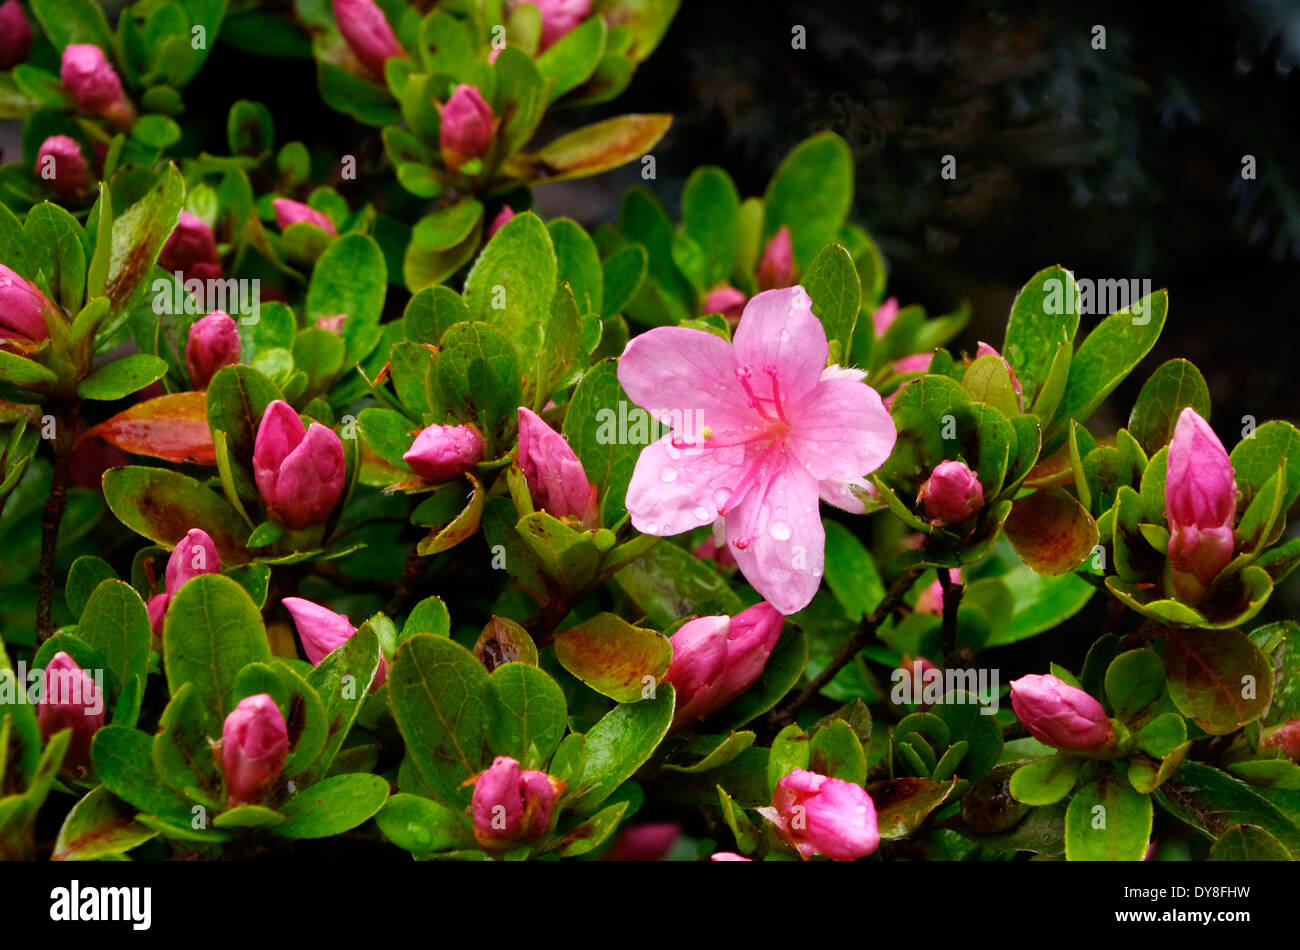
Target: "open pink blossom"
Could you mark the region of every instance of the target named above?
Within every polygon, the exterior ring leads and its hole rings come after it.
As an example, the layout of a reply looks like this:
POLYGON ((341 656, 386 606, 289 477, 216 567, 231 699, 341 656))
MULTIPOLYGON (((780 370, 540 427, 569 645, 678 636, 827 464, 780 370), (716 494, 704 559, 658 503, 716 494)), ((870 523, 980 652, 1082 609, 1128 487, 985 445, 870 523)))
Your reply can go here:
POLYGON ((674 431, 642 450, 626 496, 633 525, 644 534, 671 536, 724 518, 727 543, 746 578, 763 597, 784 614, 794 613, 810 603, 823 573, 825 538, 817 507, 819 499, 860 514, 866 507, 851 488, 865 488, 863 477, 883 464, 894 444, 897 432, 876 391, 864 384, 861 371, 825 366, 829 348, 825 333, 802 286, 759 293, 747 303, 732 344, 712 334, 684 327, 658 327, 630 340, 620 360, 618 377, 629 397, 674 431))

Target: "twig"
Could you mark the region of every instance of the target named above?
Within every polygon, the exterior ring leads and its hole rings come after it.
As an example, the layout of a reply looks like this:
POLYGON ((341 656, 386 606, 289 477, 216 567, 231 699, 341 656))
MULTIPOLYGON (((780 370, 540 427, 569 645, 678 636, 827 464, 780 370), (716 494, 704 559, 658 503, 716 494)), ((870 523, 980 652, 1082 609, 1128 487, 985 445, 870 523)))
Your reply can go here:
POLYGON ((942 592, 942 646, 945 667, 955 668, 960 661, 956 647, 957 621, 958 609, 964 593, 964 584, 952 580, 948 569, 940 568, 937 573, 942 592))
POLYGON ((845 666, 851 661, 874 634, 879 626, 899 604, 922 570, 918 568, 912 568, 899 575, 892 584, 875 610, 861 621, 857 630, 849 641, 820 673, 789 703, 769 714, 769 726, 774 732, 789 724, 803 707, 845 666))
POLYGON ((385 612, 390 617, 395 617, 409 598, 415 583, 423 576, 426 558, 417 554, 418 546, 412 546, 409 550, 402 575, 390 600, 387 605, 385 612))
POLYGON ((53 632, 52 613, 54 577, 58 545, 58 533, 66 506, 68 477, 75 439, 75 423, 78 401, 74 400, 59 407, 56 413, 55 432, 52 440, 53 468, 51 488, 42 510, 42 544, 38 571, 37 628, 37 643, 43 643, 53 632))

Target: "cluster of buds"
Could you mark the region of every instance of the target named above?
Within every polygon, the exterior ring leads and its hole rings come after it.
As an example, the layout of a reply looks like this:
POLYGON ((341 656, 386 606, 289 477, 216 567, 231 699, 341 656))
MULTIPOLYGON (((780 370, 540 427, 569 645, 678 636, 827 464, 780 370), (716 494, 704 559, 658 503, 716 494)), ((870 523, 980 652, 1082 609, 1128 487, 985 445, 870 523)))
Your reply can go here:
MULTIPOLYGON (((771 822, 782 839, 797 851, 805 860, 819 853, 838 861, 851 861, 874 853, 879 843, 876 809, 869 794, 857 784, 802 769, 795 769, 779 780, 770 806, 757 811, 771 822)), ((730 861, 736 858, 717 858, 730 861)))
POLYGON ((489 850, 498 851, 520 842, 531 844, 546 834, 550 827, 557 799, 566 785, 541 771, 522 770, 519 762, 511 757, 497 756, 489 768, 472 779, 474 789, 470 806, 475 837, 481 846, 489 850))
POLYGON ((535 507, 559 518, 572 517, 588 528, 597 527, 599 520, 596 487, 590 483, 579 459, 565 438, 551 428, 531 410, 520 406, 518 410, 519 439, 518 461, 535 507))
POLYGON ((169 557, 165 572, 164 590, 150 599, 147 606, 152 630, 157 636, 162 636, 165 617, 170 601, 186 582, 200 575, 221 572, 221 561, 214 542, 208 534, 201 529, 193 528, 177 543, 169 557))
POLYGON ((228 805, 254 804, 262 801, 280 776, 288 754, 288 733, 285 718, 270 695, 262 693, 243 698, 224 721, 222 733, 221 758, 226 784, 228 805))
POLYGON ((761 674, 782 630, 784 616, 765 600, 730 618, 724 615, 699 617, 687 622, 669 638, 674 654, 663 681, 672 684, 676 692, 676 704, 672 728, 678 730, 693 725, 705 716, 721 708, 744 692, 761 674))
POLYGON ((1030 734, 1045 744, 1064 751, 1092 757, 1107 757, 1116 750, 1116 733, 1101 704, 1086 692, 1052 675, 1027 675, 1010 683, 1010 693, 1013 708, 1017 716, 1030 734))
POLYGON ((262 418, 254 443, 253 464, 255 481, 270 517, 295 531, 325 522, 342 496, 346 471, 345 455, 340 438, 333 430, 313 421, 304 432, 303 422, 295 410, 281 399, 269 404, 262 418))
MULTIPOLYGON (((281 601, 293 618, 306 656, 313 666, 317 665, 357 632, 346 616, 315 603, 299 597, 286 597, 281 601)), ((381 651, 378 669, 371 687, 372 692, 385 682, 388 674, 387 662, 381 651)))

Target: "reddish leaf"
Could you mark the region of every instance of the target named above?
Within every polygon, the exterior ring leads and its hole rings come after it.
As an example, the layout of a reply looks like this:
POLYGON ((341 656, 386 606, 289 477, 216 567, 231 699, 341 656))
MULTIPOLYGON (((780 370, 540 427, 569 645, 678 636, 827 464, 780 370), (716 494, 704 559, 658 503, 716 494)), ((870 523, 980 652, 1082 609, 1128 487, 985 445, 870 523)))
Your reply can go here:
POLYGON ((551 142, 535 153, 518 155, 509 162, 506 168, 507 173, 525 183, 562 180, 593 175, 610 169, 642 156, 659 141, 671 124, 671 116, 658 114, 633 115, 615 117, 580 129, 551 142))
POLYGON ((943 803, 955 787, 957 779, 942 783, 919 778, 900 778, 876 782, 866 787, 876 809, 878 826, 881 837, 889 839, 906 837, 919 828, 929 814, 943 803))
POLYGON ((1078 500, 1061 488, 1041 489, 1015 501, 1005 524, 1006 535, 1025 564, 1038 573, 1053 576, 1063 574, 1079 566, 1092 551, 1099 538, 1097 525, 1078 500))
POLYGON ((1164 655, 1165 675, 1170 697, 1181 712, 1212 736, 1227 734, 1258 718, 1268 707, 1272 697, 1272 669, 1269 660, 1247 636, 1235 630, 1203 630, 1167 628, 1164 655))
POLYGON ((137 404, 86 431, 81 438, 97 437, 127 452, 171 461, 207 465, 215 465, 216 455, 206 415, 206 394, 202 392, 184 392, 157 397, 137 404))

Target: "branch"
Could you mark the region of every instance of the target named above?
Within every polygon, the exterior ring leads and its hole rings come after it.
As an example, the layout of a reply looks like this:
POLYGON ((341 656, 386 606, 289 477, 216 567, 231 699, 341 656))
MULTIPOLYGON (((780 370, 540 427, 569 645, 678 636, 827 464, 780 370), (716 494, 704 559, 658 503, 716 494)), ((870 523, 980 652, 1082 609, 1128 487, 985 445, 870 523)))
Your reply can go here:
POLYGON ((875 634, 879 626, 901 602, 903 597, 923 570, 919 568, 912 568, 899 575, 894 581, 875 610, 861 621, 855 634, 823 670, 789 703, 769 714, 769 724, 772 730, 777 731, 790 723, 798 713, 842 668, 848 664, 875 634))
POLYGON ((37 626, 37 644, 42 643, 53 633, 52 612, 54 580, 59 530, 66 506, 67 488, 71 458, 75 440, 75 421, 79 401, 75 399, 56 408, 55 431, 52 441, 53 469, 51 488, 42 510, 42 544, 38 571, 37 626))
POLYGON ((942 647, 945 668, 955 668, 960 662, 956 647, 957 621, 958 610, 964 593, 964 584, 952 580, 948 569, 939 568, 937 572, 942 592, 943 609, 942 614, 942 647))

